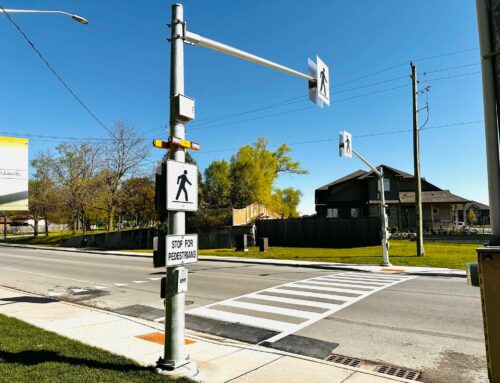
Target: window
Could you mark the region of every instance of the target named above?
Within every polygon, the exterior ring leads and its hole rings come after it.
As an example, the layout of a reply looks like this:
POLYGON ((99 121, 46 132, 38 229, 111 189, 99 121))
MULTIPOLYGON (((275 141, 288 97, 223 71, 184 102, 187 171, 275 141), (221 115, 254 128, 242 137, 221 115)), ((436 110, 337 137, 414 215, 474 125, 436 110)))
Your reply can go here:
POLYGON ((328 208, 327 211, 327 218, 338 218, 338 208, 328 208))
POLYGON ((360 215, 360 208, 351 208, 351 218, 358 218, 360 215))
MULTIPOLYGON (((384 191, 387 192, 391 190, 391 184, 390 179, 388 179, 384 178, 384 191)), ((377 189, 380 193, 380 187, 378 181, 377 184, 377 189)))

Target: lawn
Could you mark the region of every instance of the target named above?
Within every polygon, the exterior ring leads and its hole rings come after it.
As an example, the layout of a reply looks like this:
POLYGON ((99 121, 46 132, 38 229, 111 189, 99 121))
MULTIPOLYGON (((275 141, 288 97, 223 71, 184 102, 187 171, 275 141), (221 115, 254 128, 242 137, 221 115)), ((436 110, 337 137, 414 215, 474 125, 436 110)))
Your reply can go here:
POLYGON ((57 231, 49 232, 49 236, 45 236, 44 232, 39 234, 37 237, 29 236, 25 236, 13 238, 8 237, 6 242, 10 243, 21 244, 42 245, 51 246, 58 246, 62 240, 65 240, 71 237, 76 235, 80 235, 82 233, 73 233, 69 229, 64 231, 57 231))
MULTIPOLYGON (((235 257, 258 258, 328 262, 335 262, 357 264, 378 264, 382 261, 381 246, 374 246, 370 247, 363 247, 342 249, 275 247, 270 247, 268 252, 262 253, 255 247, 251 247, 248 252, 237 252, 233 249, 220 249, 200 250, 200 255, 231 256, 235 257)), ((416 257, 416 246, 415 242, 403 240, 392 240, 390 244, 389 254, 391 263, 396 266, 417 266, 440 267, 459 269, 465 269, 467 262, 477 262, 477 255, 475 249, 481 246, 476 244, 430 243, 424 244, 425 257, 416 257)))
MULTIPOLYGON (((81 343, 35 327, 19 320, 2 315, 0 316, 0 382, 27 382, 48 383, 59 382, 63 383, 78 382, 106 382, 110 383, 131 382, 147 383, 152 382, 174 382, 174 380, 154 374, 152 369, 143 367, 128 359, 81 343)), ((182 383, 193 382, 188 379, 177 379, 175 383, 182 383)))
MULTIPOLYGON (((74 236, 79 236, 84 234, 80 231, 62 230, 64 231, 57 231, 49 232, 49 236, 45 236, 44 232, 39 233, 38 237, 30 236, 24 236, 20 237, 12 238, 7 237, 7 242, 11 243, 20 244, 40 245, 51 246, 59 246, 61 242, 70 238, 74 236)), ((97 231, 91 231, 87 232, 88 235, 95 234, 106 233, 106 230, 99 230, 97 231)))
MULTIPOLYGON (((200 255, 214 255, 218 256, 277 259, 362 264, 378 264, 382 261, 381 246, 374 246, 370 247, 363 247, 342 249, 318 248, 270 247, 268 252, 262 253, 255 247, 251 247, 248 252, 237 252, 233 249, 206 249, 200 250, 200 255)), ((476 248, 481 246, 477 244, 435 243, 424 243, 425 257, 416 257, 416 243, 408 240, 391 240, 389 252, 391 263, 395 266, 417 266, 440 267, 459 269, 465 269, 467 263, 477 261, 476 248)), ((49 233, 48 237, 41 235, 36 238, 28 237, 7 240, 14 243, 58 246, 61 238, 66 239, 72 236, 71 231, 49 233)), ((141 249, 139 250, 123 250, 133 252, 152 253, 152 249, 141 249)))

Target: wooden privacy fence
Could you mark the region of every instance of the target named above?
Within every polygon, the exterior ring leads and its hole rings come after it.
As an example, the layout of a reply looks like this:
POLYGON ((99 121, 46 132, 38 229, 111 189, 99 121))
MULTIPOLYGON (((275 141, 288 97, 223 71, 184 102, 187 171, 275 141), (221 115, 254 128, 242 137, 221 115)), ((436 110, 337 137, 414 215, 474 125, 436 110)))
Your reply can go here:
POLYGON ((309 219, 287 219, 265 220, 256 222, 258 238, 267 237, 271 246, 310 247, 320 247, 341 248, 378 245, 381 239, 380 233, 381 227, 379 218, 361 218, 349 219, 327 218, 311 218, 309 219))
POLYGON ((280 218, 280 215, 261 203, 255 202, 241 209, 232 209, 232 222, 233 226, 246 225, 258 219, 276 218, 280 218))

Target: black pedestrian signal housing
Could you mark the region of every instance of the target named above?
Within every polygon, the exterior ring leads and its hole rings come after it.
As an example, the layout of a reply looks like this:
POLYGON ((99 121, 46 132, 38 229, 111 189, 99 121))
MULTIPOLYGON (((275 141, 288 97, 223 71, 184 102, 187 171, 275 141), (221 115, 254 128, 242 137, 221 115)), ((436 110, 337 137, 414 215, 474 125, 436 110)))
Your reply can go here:
POLYGON ((153 238, 153 262, 154 268, 165 267, 166 265, 166 242, 165 235, 157 235, 159 236, 153 238))

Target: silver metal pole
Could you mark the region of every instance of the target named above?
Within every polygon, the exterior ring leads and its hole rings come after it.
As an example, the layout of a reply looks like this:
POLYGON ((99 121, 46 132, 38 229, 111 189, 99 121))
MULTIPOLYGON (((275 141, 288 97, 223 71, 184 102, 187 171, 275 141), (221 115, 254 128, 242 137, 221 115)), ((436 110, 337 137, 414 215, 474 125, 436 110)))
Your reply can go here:
POLYGON ((379 182, 380 188, 379 186, 381 196, 380 197, 381 204, 380 205, 381 222, 382 238, 382 247, 383 259, 382 266, 392 266, 389 260, 389 255, 388 248, 389 250, 387 223, 387 217, 385 203, 385 192, 383 172, 383 168, 380 169, 381 176, 379 176, 379 182))
MULTIPOLYGON (((171 371, 190 362, 185 349, 185 293, 178 293, 176 284, 178 273, 184 267, 167 267, 166 272, 167 284, 166 288, 165 337, 164 360, 158 365, 171 371)), ((179 4, 172 4, 171 36, 170 104, 170 136, 185 139, 185 124, 178 119, 174 111, 174 100, 176 95, 184 94, 184 46, 182 38, 184 29, 183 6, 179 4)), ((185 213, 178 211, 168 211, 168 234, 185 234, 185 213)), ((179 162, 185 162, 185 154, 184 149, 174 146, 169 150, 169 158, 179 162)))
POLYGON ((382 241, 382 247, 383 259, 382 266, 392 266, 389 259, 389 249, 387 225, 387 217, 385 207, 385 193, 384 182, 383 169, 379 170, 370 163, 363 157, 357 152, 353 149, 351 149, 353 153, 373 171, 378 175, 379 188, 381 195, 380 199, 381 201, 381 209, 380 213, 381 219, 382 241))
POLYGON ((373 171, 380 177, 383 177, 383 173, 381 172, 357 152, 353 149, 351 149, 353 154, 354 154, 363 162, 373 171))
POLYGON ((482 72, 483 96, 485 129, 488 182, 490 212, 491 236, 490 245, 500 245, 500 170, 499 147, 499 135, 495 94, 493 62, 493 57, 490 56, 492 49, 487 2, 486 0, 476 0, 476 6, 478 25, 482 72))
POLYGON ((201 46, 207 48, 243 59, 265 66, 273 68, 296 76, 302 78, 312 81, 317 80, 313 77, 302 73, 287 67, 238 49, 218 42, 188 31, 185 31, 184 39, 188 43, 201 46))

